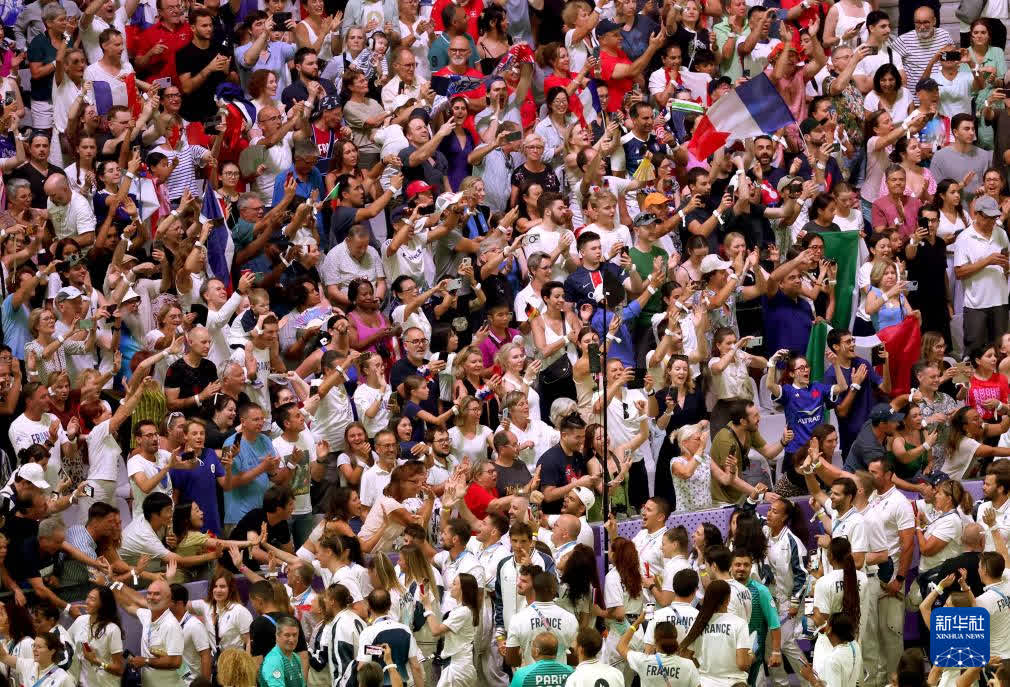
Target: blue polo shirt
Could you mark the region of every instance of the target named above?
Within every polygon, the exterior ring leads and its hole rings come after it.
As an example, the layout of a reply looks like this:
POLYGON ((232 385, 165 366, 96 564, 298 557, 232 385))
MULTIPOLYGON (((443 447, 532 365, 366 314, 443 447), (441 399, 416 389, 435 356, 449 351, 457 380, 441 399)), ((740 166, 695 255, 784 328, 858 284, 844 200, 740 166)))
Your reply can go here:
POLYGON ((225 470, 213 449, 205 448, 200 458, 204 463, 191 470, 179 469, 170 469, 170 474, 173 486, 180 491, 183 501, 191 501, 197 503, 204 514, 204 524, 203 531, 212 533, 219 538, 222 534, 222 527, 217 498, 217 478, 225 476, 225 470))
MULTIPOLYGON (((318 200, 322 200, 327 194, 322 173, 314 166, 310 171, 306 181, 301 181, 296 173, 293 165, 289 169, 277 175, 275 179, 272 202, 272 206, 279 204, 284 195, 284 185, 289 174, 294 177, 297 183, 295 195, 304 198, 308 198, 314 189, 318 192, 318 200)), ((323 220, 321 211, 316 214, 317 228, 322 234, 323 220)), ((294 210, 294 205, 289 209, 294 210)))
MULTIPOLYGON (((246 485, 224 492, 225 514, 225 523, 234 525, 248 512, 263 505, 263 496, 270 485, 269 476, 264 472, 246 485)), ((252 442, 243 440, 234 461, 232 470, 234 475, 253 469, 265 458, 276 453, 270 438, 261 433, 252 442)), ((237 435, 233 435, 224 442, 224 447, 233 446, 237 435)))
POLYGON ((762 296, 762 305, 765 315, 765 350, 772 351, 787 349, 792 353, 805 356, 814 318, 814 311, 809 302, 801 297, 794 300, 779 290, 773 297, 762 296))
MULTIPOLYGON (((883 379, 869 362, 863 359, 855 357, 850 368, 841 368, 843 376, 847 384, 851 386, 852 369, 858 369, 860 365, 865 365, 868 371, 867 382, 862 385, 849 409, 848 415, 844 417, 836 413, 841 436, 854 439, 869 418, 870 411, 876 400, 874 387, 878 387, 883 383, 883 379)), ((836 384, 835 369, 832 365, 825 371, 824 382, 831 385, 836 384)), ((849 441, 843 440, 843 444, 848 445, 849 441)))
MULTIPOLYGON (((635 367, 635 354, 631 331, 628 326, 628 322, 633 322, 643 310, 636 299, 622 309, 622 322, 617 334, 620 341, 607 341, 607 359, 619 359, 626 367, 635 367)), ((601 308, 597 308, 592 317, 591 322, 592 329, 603 339, 614 314, 601 308)))

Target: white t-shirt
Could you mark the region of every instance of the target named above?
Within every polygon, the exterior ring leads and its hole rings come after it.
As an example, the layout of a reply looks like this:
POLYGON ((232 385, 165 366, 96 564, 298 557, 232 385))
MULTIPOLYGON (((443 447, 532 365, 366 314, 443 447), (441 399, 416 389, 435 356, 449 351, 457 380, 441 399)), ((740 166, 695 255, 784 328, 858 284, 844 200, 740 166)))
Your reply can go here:
POLYGON ((385 488, 390 483, 391 471, 384 470, 377 462, 373 465, 368 467, 363 471, 360 486, 360 491, 359 495, 361 503, 366 506, 371 507, 381 496, 385 488))
POLYGON ((474 641, 476 627, 473 622, 473 612, 467 605, 457 605, 442 622, 450 631, 444 635, 445 639, 442 653, 443 657, 454 657, 471 651, 474 641))
POLYGON ((217 627, 215 632, 215 621, 211 604, 204 600, 196 600, 189 603, 189 609, 203 621, 213 645, 219 650, 230 648, 244 649, 245 645, 244 636, 249 633, 252 620, 252 615, 246 607, 239 603, 230 603, 217 617, 217 627))
POLYGON ((88 478, 92 480, 101 480, 118 481, 119 475, 119 468, 122 463, 122 450, 110 432, 111 418, 100 423, 93 428, 86 438, 89 454, 89 467, 88 478))
POLYGON ((313 416, 313 430, 316 435, 328 442, 331 451, 342 451, 345 446, 345 438, 344 434, 347 427, 354 420, 351 405, 343 383, 336 384, 320 401, 313 416))
POLYGON ((639 676, 641 687, 698 687, 700 683, 700 675, 697 668, 691 660, 675 655, 648 654, 638 651, 629 651, 626 659, 630 668, 639 676))
POLYGON ((969 437, 963 437, 959 443, 957 449, 953 455, 948 455, 944 463, 942 470, 953 479, 961 479, 971 462, 977 449, 981 443, 969 437))
POLYGON ((748 673, 739 669, 736 662, 736 650, 751 648, 747 622, 731 612, 714 614, 710 620, 700 638, 691 646, 699 662, 699 669, 704 687, 730 687, 737 682, 746 681, 748 673))
POLYGON ((879 67, 889 62, 893 64, 899 71, 903 70, 903 62, 898 51, 887 46, 879 47, 877 55, 870 55, 862 59, 855 68, 853 75, 869 76, 872 79, 879 67))
POLYGON ((675 601, 668 606, 657 609, 652 620, 646 629, 644 635, 644 644, 655 644, 654 634, 656 625, 662 622, 672 622, 676 629, 678 641, 682 641, 690 629, 698 615, 699 611, 689 604, 675 601))
MULTIPOLYGON (((843 588, 844 571, 839 568, 827 573, 817 580, 814 587, 813 607, 827 616, 842 611, 844 587, 843 588)), ((825 665, 831 649, 831 644, 826 634, 818 633, 814 649, 814 670, 820 674, 820 669, 825 665)), ((868 611, 867 606, 869 598, 866 589, 868 579, 865 573, 857 570, 856 574, 858 591, 860 600, 860 628, 865 627, 868 611)))
POLYGON ((132 476, 139 474, 146 480, 156 475, 171 460, 171 452, 160 449, 156 452, 155 460, 151 461, 139 454, 132 455, 127 462, 127 475, 130 480, 130 484, 133 497, 133 519, 143 517, 143 504, 147 497, 156 492, 163 493, 171 497, 173 492, 173 486, 170 475, 168 473, 147 493, 143 492, 134 480, 132 476))
MULTIPOLYGON (((615 568, 611 568, 606 575, 604 583, 604 606, 608 609, 623 606, 626 616, 636 616, 641 613, 646 600, 644 592, 635 598, 630 597, 620 577, 619 571, 615 568)), ((606 620, 608 627, 612 633, 618 625, 616 620, 606 620)))
MULTIPOLYGON (((266 159, 266 171, 256 179, 256 189, 267 199, 268 205, 272 204, 274 184, 277 175, 289 169, 293 162, 293 146, 294 136, 293 132, 288 132, 281 141, 267 148, 266 159)), ((261 142, 262 137, 258 137, 249 143, 256 144, 261 142)))
POLYGON ((680 570, 687 569, 691 569, 691 565, 687 558, 683 556, 676 556, 664 560, 662 576, 662 590, 668 592, 673 592, 673 580, 675 576, 680 570))
MULTIPOLYGON (((307 470, 309 462, 316 458, 315 445, 315 439, 310 429, 303 429, 294 443, 288 441, 282 435, 273 439, 274 450, 280 458, 288 463, 288 469, 299 470, 307 470), (295 449, 301 451, 305 457, 297 464, 291 457, 295 449)), ((311 495, 307 492, 300 494, 295 494, 295 502, 294 515, 304 515, 312 512, 311 495)))
POLYGON ((749 590, 745 585, 734 579, 726 580, 731 588, 731 594, 728 612, 734 614, 743 620, 748 623, 752 613, 753 599, 749 590))
MULTIPOLYGON (((16 453, 34 444, 45 444, 49 439, 49 427, 52 422, 57 419, 55 415, 48 413, 43 413, 37 422, 30 419, 22 413, 11 424, 7 434, 16 453)), ((59 481, 58 477, 59 471, 62 466, 61 455, 61 445, 69 440, 61 424, 58 433, 57 441, 50 451, 50 455, 45 472, 45 476, 51 487, 55 488, 59 481)))
POLYGON ((359 419, 364 426, 368 437, 372 438, 381 430, 386 428, 389 424, 391 413, 389 407, 389 402, 392 392, 388 385, 382 390, 376 389, 365 383, 359 383, 353 395, 353 399, 358 412, 359 419), (373 417, 369 417, 366 411, 380 398, 379 409, 373 417))
POLYGON ((476 435, 472 438, 465 437, 459 427, 451 427, 448 432, 452 446, 452 456, 456 462, 462 462, 465 455, 473 461, 487 456, 489 451, 487 439, 492 433, 491 429, 483 425, 478 425, 476 435))
POLYGON ((558 641, 557 659, 563 663, 570 648, 574 646, 575 638, 579 628, 575 615, 552 602, 542 602, 536 601, 524 608, 513 616, 508 625, 506 647, 518 647, 522 649, 522 666, 532 664, 531 646, 535 637, 545 631, 553 635, 558 641))
POLYGON ((993 655, 1004 656, 1010 654, 1010 587, 1006 580, 1006 572, 1001 582, 986 587, 984 593, 976 597, 976 605, 987 609, 990 617, 990 639, 991 651, 993 655))
MULTIPOLYGON (((182 656, 184 648, 184 635, 179 623, 173 614, 166 610, 156 621, 152 621, 152 612, 148 609, 137 609, 136 616, 142 625, 141 648, 141 655, 146 658, 153 658, 159 656, 182 656)), ((183 684, 178 670, 168 670, 146 667, 141 669, 142 687, 178 687, 183 684)))
POLYGON ((183 682, 188 684, 201 674, 202 664, 200 652, 211 649, 211 642, 209 634, 203 622, 194 616, 186 614, 180 623, 184 638, 183 663, 181 667, 183 682))
POLYGON ((73 687, 76 683, 72 676, 55 664, 51 664, 45 671, 41 671, 37 662, 33 659, 16 658, 16 672, 21 685, 28 687, 73 687))
MULTIPOLYGON (((576 242, 574 234, 569 230, 556 231, 545 228, 542 224, 538 225, 528 230, 522 241, 522 245, 527 261, 533 253, 542 252, 550 256, 557 248, 563 234, 570 234, 571 241, 568 253, 572 259, 578 259, 579 255, 576 250, 576 242)), ((565 281, 569 273, 565 268, 565 256, 560 256, 552 265, 551 280, 565 281)), ((524 309, 522 313, 523 321, 527 320, 524 309)), ((540 294, 534 294, 536 299, 540 299, 540 294)))
POLYGON ((840 644, 832 648, 828 656, 823 671, 818 673, 827 687, 850 687, 860 682, 864 676, 860 646, 855 641, 844 644, 840 644))
POLYGON ((941 515, 928 524, 923 533, 927 542, 931 536, 948 543, 936 553, 931 555, 922 555, 919 565, 920 570, 927 571, 960 554, 962 549, 961 543, 964 523, 957 509, 955 508, 941 515))
MULTIPOLYGON (((80 657, 83 643, 88 643, 100 662, 109 662, 114 655, 123 653, 122 633, 118 625, 111 623, 100 629, 97 636, 92 632, 91 621, 89 614, 84 614, 76 619, 68 630, 74 646, 75 653, 80 657)), ((103 670, 87 661, 81 659, 80 664, 83 677, 83 683, 91 687, 120 687, 120 677, 103 670)))

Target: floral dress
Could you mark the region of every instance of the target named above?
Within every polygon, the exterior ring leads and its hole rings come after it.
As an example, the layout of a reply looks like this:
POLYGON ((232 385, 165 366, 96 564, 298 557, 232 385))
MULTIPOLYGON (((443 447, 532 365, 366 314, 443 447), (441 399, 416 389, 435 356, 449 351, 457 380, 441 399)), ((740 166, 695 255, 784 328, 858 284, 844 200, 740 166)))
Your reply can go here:
MULTIPOLYGON (((839 95, 832 97, 832 101, 837 113, 840 129, 844 130, 855 151, 861 150, 864 142, 864 98, 860 91, 851 80, 839 95)), ((832 74, 823 81, 822 92, 827 93, 830 85, 838 74, 832 74)), ((858 157, 858 153, 854 158, 844 158, 845 167, 851 168, 858 157)))
POLYGON ((703 454, 696 457, 700 463, 688 480, 680 479, 672 470, 673 464, 687 464, 690 460, 682 456, 675 457, 671 461, 671 470, 678 512, 691 512, 711 508, 713 503, 711 493, 711 469, 709 456, 703 454))
MULTIPOLYGON (((928 418, 938 413, 951 414, 963 405, 946 393, 938 391, 935 395, 935 399, 931 403, 924 400, 917 402, 923 418, 928 418)), ((937 439, 931 450, 935 465, 942 465, 948 457, 948 440, 950 429, 949 422, 934 423, 938 434, 937 439)))
MULTIPOLYGON (((708 308, 708 328, 705 335, 709 350, 712 350, 714 332, 721 327, 729 327, 739 336, 739 329, 736 317, 736 306, 739 291, 739 287, 728 295, 728 297, 722 306, 715 308, 708 308)), ((716 292, 710 289, 706 289, 697 293, 692 298, 692 305, 696 305, 704 299, 708 301, 715 300, 716 292)))
POLYGON ((47 386, 50 375, 61 372, 73 373, 72 382, 77 372, 68 367, 67 355, 82 355, 88 352, 84 342, 76 340, 67 340, 49 357, 43 358, 44 347, 36 338, 25 345, 25 360, 27 361, 29 353, 34 353, 39 365, 37 382, 47 386))

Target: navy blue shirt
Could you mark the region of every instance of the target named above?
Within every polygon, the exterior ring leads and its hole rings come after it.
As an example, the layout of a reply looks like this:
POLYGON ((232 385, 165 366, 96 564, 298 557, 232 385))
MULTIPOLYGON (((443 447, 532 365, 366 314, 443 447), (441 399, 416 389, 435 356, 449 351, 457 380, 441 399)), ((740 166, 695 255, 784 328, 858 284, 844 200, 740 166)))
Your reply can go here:
MULTIPOLYGON (((871 410, 876 401, 876 393, 874 387, 878 387, 883 383, 883 379, 876 371, 869 361, 856 357, 849 368, 841 368, 846 383, 851 386, 852 369, 858 369, 860 365, 865 365, 868 371, 867 379, 861 387, 852 403, 846 416, 837 415, 841 435, 854 439, 868 419, 871 410)), ((837 383, 834 366, 830 366, 825 370, 824 383, 832 385, 837 383)), ((848 441, 842 443, 848 445, 848 441)))
POLYGON ((584 267, 580 267, 567 277, 564 283, 565 301, 575 304, 576 309, 583 304, 590 303, 595 307, 598 303, 594 296, 595 287, 592 276, 595 273, 609 272, 622 283, 626 276, 623 270, 610 261, 601 263, 597 270, 590 271, 584 267))
MULTIPOLYGON (((205 448, 200 458, 204 463, 190 470, 182 469, 171 469, 169 472, 174 488, 180 491, 182 501, 189 501, 197 503, 204 514, 204 522, 203 531, 212 533, 219 538, 222 534, 222 526, 217 497, 217 478, 225 476, 225 471, 215 451, 209 448, 205 448)), ((187 459, 193 456, 183 456, 187 459)))
POLYGON ((801 297, 794 300, 780 290, 772 297, 762 296, 761 300, 765 315, 765 350, 770 351, 786 349, 795 354, 805 355, 814 317, 814 312, 808 301, 801 297))
POLYGON ((665 155, 669 153, 668 146, 660 143, 655 135, 650 132, 647 139, 643 141, 632 130, 622 136, 621 141, 625 156, 625 169, 629 175, 633 175, 648 152, 665 155))
MULTIPOLYGON (((577 479, 584 474, 582 456, 579 452, 569 456, 562 450, 561 445, 557 444, 542 454, 537 464, 541 470, 540 487, 543 491, 547 486, 562 487, 577 479)), ((542 505, 543 512, 549 514, 560 514, 563 502, 563 498, 553 501, 544 501, 542 505)))

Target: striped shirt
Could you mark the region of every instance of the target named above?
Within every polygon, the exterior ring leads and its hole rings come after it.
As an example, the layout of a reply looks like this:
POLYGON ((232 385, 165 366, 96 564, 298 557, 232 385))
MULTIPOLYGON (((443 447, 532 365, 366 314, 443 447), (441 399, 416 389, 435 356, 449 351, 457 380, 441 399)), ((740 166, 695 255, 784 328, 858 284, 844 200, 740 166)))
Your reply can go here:
MULTIPOLYGON (((66 530, 66 541, 72 547, 93 558, 98 558, 97 544, 87 529, 84 525, 75 525, 66 530)), ((61 586, 72 586, 86 583, 89 579, 87 567, 83 563, 68 557, 64 563, 60 580, 61 586)))
POLYGON ((202 193, 203 182, 197 179, 196 166, 202 166, 201 159, 211 152, 202 146, 184 143, 182 149, 177 151, 160 145, 155 151, 165 154, 170 162, 178 157, 179 163, 168 178, 165 184, 166 193, 170 201, 176 201, 180 199, 185 189, 189 189, 194 196, 199 197, 202 193))
MULTIPOLYGON (((894 51, 901 56, 908 81, 906 86, 915 98, 917 81, 929 75, 923 75, 925 68, 939 50, 949 45, 954 44, 948 32, 942 28, 937 28, 930 39, 922 41, 914 30, 900 35, 892 44, 894 51)), ((940 70, 940 64, 938 60, 934 65, 932 73, 937 75, 940 70)))

